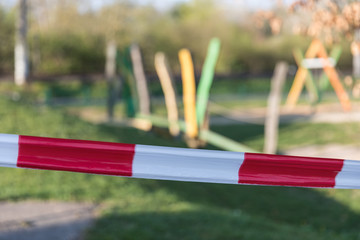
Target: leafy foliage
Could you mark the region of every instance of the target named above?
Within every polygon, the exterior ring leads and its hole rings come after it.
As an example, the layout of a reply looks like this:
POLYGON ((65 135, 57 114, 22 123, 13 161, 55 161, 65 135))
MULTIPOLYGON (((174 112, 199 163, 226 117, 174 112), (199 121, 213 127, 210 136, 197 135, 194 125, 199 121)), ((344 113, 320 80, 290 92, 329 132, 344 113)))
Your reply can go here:
MULTIPOLYGON (((154 63, 154 54, 158 51, 164 51, 174 72, 179 74, 180 70, 177 52, 184 47, 191 49, 196 71, 200 73, 204 61, 209 40, 213 37, 218 37, 222 40, 221 54, 216 69, 216 73, 242 72, 261 73, 265 72, 272 73, 275 63, 279 60, 293 61, 291 49, 295 47, 306 48, 310 40, 305 37, 294 37, 286 34, 265 37, 254 28, 254 24, 250 21, 240 21, 240 16, 231 19, 218 1, 195 0, 179 4, 165 11, 160 11, 151 6, 137 5, 129 1, 115 1, 95 9, 87 8, 85 1, 66 1, 54 0, 50 6, 45 0, 32 0, 29 29, 29 39, 31 68, 32 74, 41 75, 85 73, 102 73, 104 68, 105 43, 109 40, 114 40, 121 51, 133 42, 137 42, 142 49, 146 73, 155 74, 154 63)), ((15 9, 9 10, 0 9, 0 39, 2 43, 0 47, 0 72, 12 73, 14 37, 14 16, 15 9)), ((349 67, 351 63, 349 46, 347 44, 340 64, 345 60, 344 67, 349 67)))

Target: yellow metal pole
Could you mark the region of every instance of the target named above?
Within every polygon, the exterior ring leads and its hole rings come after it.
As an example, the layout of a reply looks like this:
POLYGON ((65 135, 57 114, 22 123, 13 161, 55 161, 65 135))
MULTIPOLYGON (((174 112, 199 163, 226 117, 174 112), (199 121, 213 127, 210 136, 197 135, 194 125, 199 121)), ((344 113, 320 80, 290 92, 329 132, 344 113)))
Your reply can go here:
POLYGON ((192 60, 190 52, 188 49, 181 49, 179 52, 179 59, 181 66, 181 71, 183 87, 184 116, 186 125, 186 135, 191 138, 194 138, 198 136, 198 130, 196 118, 196 89, 195 82, 194 69, 192 60))
POLYGON ((308 73, 306 69, 300 66, 297 72, 296 73, 293 84, 289 92, 288 97, 286 101, 286 106, 290 108, 293 108, 296 104, 300 95, 300 94, 305 82, 307 74, 308 73))

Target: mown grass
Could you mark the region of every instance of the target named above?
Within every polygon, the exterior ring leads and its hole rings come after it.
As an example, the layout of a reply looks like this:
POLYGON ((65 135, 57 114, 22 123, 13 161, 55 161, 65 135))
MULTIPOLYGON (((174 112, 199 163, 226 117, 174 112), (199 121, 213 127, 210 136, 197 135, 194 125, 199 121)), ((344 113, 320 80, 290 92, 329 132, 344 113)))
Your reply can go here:
MULTIPOLYGON (((18 201, 28 199, 35 199, 94 202, 103 206, 98 219, 92 228, 86 233, 86 239, 243 239, 360 239, 359 229, 360 225, 360 192, 356 190, 325 190, 297 188, 246 186, 147 180, 61 172, 2 168, 0 172, 0 201, 18 201)), ((181 141, 160 138, 155 135, 128 128, 116 128, 90 124, 67 114, 63 110, 44 107, 33 107, 26 98, 16 102, 0 98, 0 132, 7 133, 70 138, 185 147, 181 141)), ((280 147, 284 148, 299 144, 313 143, 324 144, 329 142, 348 143, 360 142, 357 133, 360 124, 295 124, 280 127, 280 147)), ((216 127, 214 130, 259 150, 262 149, 263 127, 252 125, 216 127)))
MULTIPOLYGON (((295 147, 310 145, 323 145, 333 143, 357 145, 360 145, 360 135, 357 133, 360 128, 360 123, 351 122, 351 123, 338 124, 322 123, 315 124, 303 123, 283 124, 279 126, 279 140, 278 145, 280 151, 295 147)), ((258 151, 262 151, 264 142, 264 125, 246 124, 242 125, 237 125, 215 126, 211 129, 237 141, 245 144, 251 146, 258 151)))

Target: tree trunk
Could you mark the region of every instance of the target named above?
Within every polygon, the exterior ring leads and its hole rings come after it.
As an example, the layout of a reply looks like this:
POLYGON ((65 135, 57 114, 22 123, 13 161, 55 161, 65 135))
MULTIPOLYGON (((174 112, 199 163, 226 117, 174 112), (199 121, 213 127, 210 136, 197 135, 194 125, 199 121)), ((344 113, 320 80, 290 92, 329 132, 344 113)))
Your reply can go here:
POLYGON ((351 48, 353 56, 353 74, 355 78, 359 79, 360 77, 360 28, 356 28, 354 34, 354 41, 352 44, 351 48))
POLYGON ((28 75, 28 60, 27 37, 27 0, 19 0, 18 5, 17 24, 16 28, 15 45, 15 68, 14 77, 16 85, 23 85, 26 83, 28 75))
POLYGON ((107 80, 108 86, 108 90, 107 109, 108 121, 113 121, 114 113, 114 108, 117 96, 116 85, 115 81, 116 75, 116 45, 114 41, 110 41, 107 43, 106 50, 106 55, 105 72, 105 76, 107 80))
POLYGON ((105 73, 106 79, 109 81, 113 81, 115 77, 116 73, 116 45, 114 41, 110 41, 107 43, 106 50, 106 56, 105 73))

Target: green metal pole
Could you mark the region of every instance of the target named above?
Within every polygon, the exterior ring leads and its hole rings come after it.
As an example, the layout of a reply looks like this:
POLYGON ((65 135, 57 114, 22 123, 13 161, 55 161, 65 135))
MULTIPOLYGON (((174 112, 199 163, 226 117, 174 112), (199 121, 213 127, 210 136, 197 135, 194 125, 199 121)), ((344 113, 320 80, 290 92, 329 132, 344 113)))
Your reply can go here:
MULTIPOLYGON (((319 87, 321 91, 324 91, 329 87, 330 83, 328 76, 324 73, 322 73, 322 74, 319 81, 319 87)), ((330 55, 329 57, 333 58, 335 61, 335 65, 336 65, 341 55, 342 51, 342 50, 341 46, 338 45, 334 47, 330 53, 330 55)))
POLYGON ((125 101, 126 107, 126 113, 128 117, 134 117, 136 112, 136 90, 134 85, 135 81, 133 76, 131 63, 129 53, 129 49, 127 48, 122 55, 118 50, 117 59, 118 69, 120 70, 121 76, 122 74, 124 80, 123 89, 123 96, 125 101))
POLYGON ((228 151, 245 152, 258 152, 248 147, 233 140, 216 133, 209 130, 204 130, 200 132, 199 138, 217 147, 228 151))
MULTIPOLYGON (((313 76, 310 70, 308 68, 307 70, 307 74, 306 78, 305 85, 310 94, 312 94, 313 100, 312 98, 312 102, 313 104, 318 102, 320 98, 319 96, 319 92, 314 80, 313 76)), ((300 49, 295 49, 293 52, 294 58, 299 67, 300 65, 301 67, 304 56, 301 51, 300 49)))
POLYGON ((221 44, 219 38, 213 38, 210 42, 208 49, 207 56, 204 63, 200 80, 197 92, 196 110, 197 120, 199 127, 201 128, 204 122, 207 107, 209 96, 210 90, 213 80, 215 69, 216 64, 218 59, 221 44))

